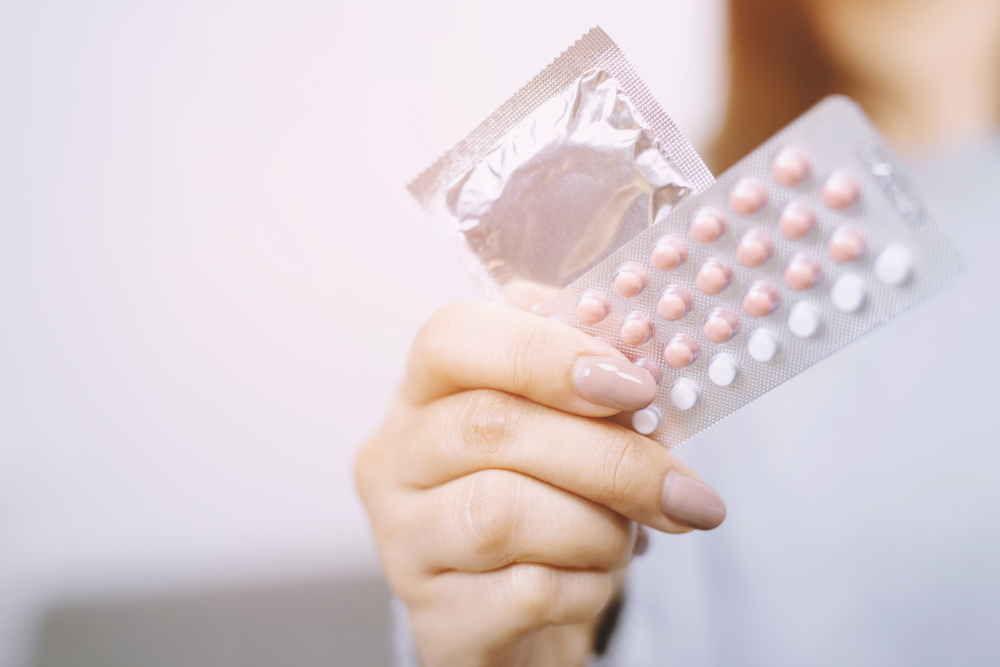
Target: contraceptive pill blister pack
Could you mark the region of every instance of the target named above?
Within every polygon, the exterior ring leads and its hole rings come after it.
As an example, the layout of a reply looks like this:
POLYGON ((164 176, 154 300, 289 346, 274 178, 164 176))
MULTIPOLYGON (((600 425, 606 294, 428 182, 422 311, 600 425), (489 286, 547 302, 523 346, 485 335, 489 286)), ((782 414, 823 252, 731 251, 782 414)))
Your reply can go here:
POLYGON ((724 173, 710 188, 679 203, 673 210, 535 311, 570 324, 611 343, 660 380, 655 402, 645 410, 619 415, 616 420, 672 448, 882 323, 953 283, 960 270, 960 258, 915 195, 897 160, 859 107, 846 97, 828 97, 724 173))

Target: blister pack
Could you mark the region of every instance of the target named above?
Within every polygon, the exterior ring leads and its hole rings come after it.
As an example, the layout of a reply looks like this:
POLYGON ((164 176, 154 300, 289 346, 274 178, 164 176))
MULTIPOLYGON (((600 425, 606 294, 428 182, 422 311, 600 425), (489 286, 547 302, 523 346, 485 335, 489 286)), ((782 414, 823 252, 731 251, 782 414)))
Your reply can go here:
POLYGON ((711 172, 655 101, 620 50, 600 28, 592 29, 471 133, 408 186, 486 296, 528 310, 549 299, 662 217, 689 194, 700 192, 713 182, 711 172))
POLYGON ((646 409, 617 416, 616 420, 672 448, 867 332, 953 283, 960 270, 960 258, 915 196, 896 159, 860 108, 846 97, 827 98, 724 173, 709 189, 681 204, 536 311, 578 327, 611 343, 657 378, 660 386, 654 403, 646 409))

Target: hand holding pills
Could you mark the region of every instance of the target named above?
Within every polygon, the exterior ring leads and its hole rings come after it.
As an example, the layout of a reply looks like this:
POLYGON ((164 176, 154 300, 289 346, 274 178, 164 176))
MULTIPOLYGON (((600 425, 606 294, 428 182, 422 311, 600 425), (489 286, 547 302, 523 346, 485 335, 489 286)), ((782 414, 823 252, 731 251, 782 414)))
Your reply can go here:
POLYGON ((595 28, 409 186, 487 297, 532 310, 533 315, 481 305, 451 307, 432 318, 414 345, 407 381, 387 423, 358 457, 357 477, 392 588, 408 604, 422 664, 582 664, 591 645, 595 619, 620 584, 622 568, 644 547, 633 522, 668 532, 715 528, 726 515, 721 498, 669 453, 670 449, 858 337, 950 284, 959 264, 957 255, 930 220, 880 137, 856 104, 844 98, 827 98, 715 180, 604 33, 595 28), (514 297, 528 283, 545 302, 514 297))
MULTIPOLYGON (((574 664, 592 648, 593 622, 621 584, 622 569, 645 548, 638 524, 673 533, 715 528, 726 516, 723 500, 665 448, 630 429, 595 417, 609 417, 621 410, 642 412, 655 398, 659 368, 647 360, 633 362, 612 347, 570 326, 506 307, 480 303, 451 306, 432 316, 413 345, 406 381, 385 425, 361 451, 356 462, 356 482, 370 516, 390 586, 408 605, 422 664, 516 664, 503 659, 530 645, 549 656, 548 664, 574 664)), ((678 386, 677 400, 697 401, 698 387, 678 386)), ((678 364, 697 355, 697 346, 678 350, 678 364)))

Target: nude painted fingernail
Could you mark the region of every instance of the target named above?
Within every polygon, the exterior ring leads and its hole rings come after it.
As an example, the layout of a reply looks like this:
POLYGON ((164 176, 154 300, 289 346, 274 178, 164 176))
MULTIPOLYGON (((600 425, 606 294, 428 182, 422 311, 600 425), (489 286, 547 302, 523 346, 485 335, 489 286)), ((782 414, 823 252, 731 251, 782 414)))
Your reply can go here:
POLYGON ((650 544, 650 535, 648 529, 641 525, 637 527, 635 543, 633 549, 633 556, 643 556, 647 551, 650 544))
POLYGON ((655 380, 648 371, 626 360, 621 360, 611 357, 584 356, 577 360, 573 368, 572 382, 577 394, 586 400, 601 405, 622 410, 638 410, 646 407, 654 400, 657 388, 655 380))
POLYGON ((672 520, 683 525, 700 530, 711 530, 722 523, 726 515, 725 503, 716 491, 704 483, 671 471, 667 475, 664 485, 662 497, 662 511, 672 520))

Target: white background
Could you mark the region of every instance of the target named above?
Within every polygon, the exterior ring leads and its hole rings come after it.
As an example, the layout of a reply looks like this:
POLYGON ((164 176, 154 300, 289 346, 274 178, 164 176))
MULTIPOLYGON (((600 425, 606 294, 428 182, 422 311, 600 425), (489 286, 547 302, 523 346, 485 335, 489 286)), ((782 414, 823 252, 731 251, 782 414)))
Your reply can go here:
POLYGON ((428 314, 445 302, 478 297, 403 186, 593 25, 599 24, 618 42, 661 103, 698 148, 704 148, 719 120, 724 87, 724 14, 721 2, 507 2, 361 3, 299 2, 8 2, 0 6, 0 664, 26 653, 37 616, 55 599, 91 594, 114 595, 375 571, 376 556, 350 474, 354 451, 376 427, 400 378, 409 340, 428 314))

